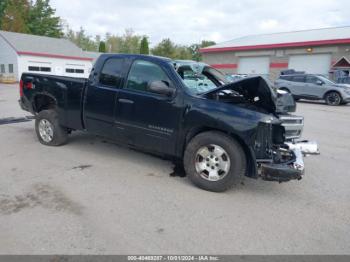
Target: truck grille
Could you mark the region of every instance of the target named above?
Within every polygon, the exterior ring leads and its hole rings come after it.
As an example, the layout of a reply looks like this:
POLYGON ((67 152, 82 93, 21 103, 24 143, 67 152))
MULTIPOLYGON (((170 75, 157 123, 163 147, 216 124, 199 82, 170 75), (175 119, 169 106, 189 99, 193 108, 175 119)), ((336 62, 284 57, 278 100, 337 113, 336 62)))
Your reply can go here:
POLYGON ((285 136, 286 140, 290 140, 300 138, 301 136, 304 124, 304 118, 300 116, 286 115, 282 115, 278 118, 282 121, 282 126, 284 126, 285 130, 285 136))

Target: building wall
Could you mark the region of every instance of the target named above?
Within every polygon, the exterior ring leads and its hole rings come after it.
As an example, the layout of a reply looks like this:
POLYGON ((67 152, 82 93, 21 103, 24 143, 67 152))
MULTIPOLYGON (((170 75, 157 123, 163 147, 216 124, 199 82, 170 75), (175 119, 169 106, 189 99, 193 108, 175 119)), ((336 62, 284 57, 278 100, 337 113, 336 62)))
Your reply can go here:
POLYGON ((242 57, 253 56, 257 57, 264 56, 270 56, 270 74, 269 76, 271 80, 275 80, 279 75, 282 70, 288 69, 289 58, 291 55, 314 54, 332 54, 332 63, 328 66, 331 70, 331 65, 343 57, 345 57, 350 61, 350 45, 336 45, 334 46, 325 46, 319 47, 315 46, 311 46, 308 48, 312 48, 312 52, 308 52, 306 48, 290 48, 282 49, 249 51, 229 52, 205 53, 202 54, 203 58, 203 62, 212 65, 224 73, 233 74, 237 74, 237 69, 239 65, 239 58, 242 57))
POLYGON ((87 78, 91 72, 92 66, 92 61, 81 60, 67 59, 56 58, 36 56, 21 55, 19 56, 18 65, 19 69, 17 79, 20 79, 21 74, 25 72, 38 73, 42 74, 55 75, 74 77, 83 78, 87 78), (41 72, 35 71, 29 71, 29 66, 34 67, 47 67, 51 68, 51 72, 39 71, 41 72), (66 69, 77 69, 84 70, 84 73, 76 73, 66 72, 66 69))
MULTIPOLYGON (((15 77, 18 73, 18 58, 17 54, 13 48, 0 36, 0 68, 1 70, 1 65, 5 65, 5 72, 2 76, 9 77, 13 76, 15 77), (13 64, 13 73, 9 73, 9 64, 13 64)), ((0 70, 0 74, 1 76, 1 72, 0 70)))

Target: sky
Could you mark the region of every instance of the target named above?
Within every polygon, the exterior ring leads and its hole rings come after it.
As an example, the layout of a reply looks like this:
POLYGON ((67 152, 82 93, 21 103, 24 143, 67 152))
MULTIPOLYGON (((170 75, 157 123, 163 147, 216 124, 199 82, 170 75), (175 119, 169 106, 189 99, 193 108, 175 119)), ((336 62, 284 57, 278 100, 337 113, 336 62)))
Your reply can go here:
POLYGON ((73 29, 78 31, 81 26, 92 36, 99 35, 103 36, 108 32, 112 34, 122 34, 127 29, 133 29, 136 34, 148 35, 152 46, 164 39, 169 38, 176 43, 186 45, 200 42, 204 40, 212 40, 218 43, 247 35, 272 33, 308 29, 342 26, 350 26, 350 0, 265 0, 258 1, 246 0, 146 0, 51 0, 51 5, 56 9, 56 13, 73 29))

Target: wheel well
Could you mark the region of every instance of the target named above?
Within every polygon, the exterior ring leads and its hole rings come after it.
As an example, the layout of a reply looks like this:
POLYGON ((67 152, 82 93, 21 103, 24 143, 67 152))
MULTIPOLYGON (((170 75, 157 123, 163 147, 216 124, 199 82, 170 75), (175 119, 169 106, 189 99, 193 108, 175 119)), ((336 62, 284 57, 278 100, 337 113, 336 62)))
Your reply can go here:
POLYGON ((281 87, 280 89, 279 87, 279 90, 283 90, 288 92, 289 94, 290 92, 290 90, 289 89, 285 87, 281 87))
POLYGON ((324 95, 323 98, 326 99, 326 97, 329 93, 334 92, 338 94, 339 94, 339 95, 341 98, 342 100, 342 97, 339 91, 335 90, 331 90, 327 91, 324 95))
POLYGON ((51 97, 47 95, 39 95, 35 97, 33 103, 33 108, 36 113, 38 113, 43 110, 52 109, 56 107, 56 101, 51 97))
POLYGON ((249 147, 240 137, 233 133, 226 132, 222 130, 208 127, 200 127, 192 129, 187 133, 185 143, 183 147, 183 153, 186 148, 186 146, 190 141, 193 138, 199 134, 205 132, 211 131, 215 131, 220 132, 229 136, 236 140, 242 147, 245 153, 247 164, 246 176, 255 178, 257 175, 255 156, 252 153, 249 147))

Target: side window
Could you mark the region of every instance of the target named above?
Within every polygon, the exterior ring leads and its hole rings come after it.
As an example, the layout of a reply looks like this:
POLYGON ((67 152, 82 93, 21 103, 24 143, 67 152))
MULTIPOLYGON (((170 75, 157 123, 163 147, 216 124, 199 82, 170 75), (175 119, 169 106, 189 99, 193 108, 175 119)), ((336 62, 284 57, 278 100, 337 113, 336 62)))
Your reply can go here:
POLYGON ((6 73, 5 69, 5 65, 3 64, 1 64, 1 68, 0 72, 2 73, 6 73))
POLYGON ((294 82, 305 82, 305 76, 294 76, 293 79, 294 82))
POLYGON ((316 84, 318 79, 314 76, 307 76, 306 79, 306 83, 316 84))
POLYGON ((116 88, 120 86, 122 78, 122 74, 124 58, 109 58, 105 63, 102 69, 99 79, 100 84, 116 88))
POLYGON ((9 64, 8 66, 9 70, 9 73, 13 73, 14 71, 13 64, 9 64))
POLYGON ((146 61, 139 60, 134 62, 130 70, 128 77, 126 88, 135 90, 146 91, 148 90, 148 86, 151 82, 156 81, 162 81, 169 85, 170 81, 164 71, 157 65, 153 63, 146 61))
POLYGON ((290 76, 282 76, 279 78, 287 81, 292 81, 292 77, 290 76))

